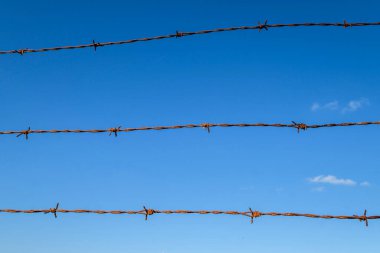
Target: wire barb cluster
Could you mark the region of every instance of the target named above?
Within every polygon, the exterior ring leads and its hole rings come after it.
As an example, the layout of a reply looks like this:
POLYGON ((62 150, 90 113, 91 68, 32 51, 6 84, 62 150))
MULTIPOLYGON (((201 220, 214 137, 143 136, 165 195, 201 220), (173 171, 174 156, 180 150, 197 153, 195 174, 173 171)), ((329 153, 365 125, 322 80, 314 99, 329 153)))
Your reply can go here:
POLYGON ((263 23, 258 22, 258 25, 254 26, 243 26, 237 27, 219 28, 207 30, 203 30, 192 32, 180 32, 178 31, 174 34, 162 35, 150 37, 133 39, 119 41, 107 42, 100 43, 93 40, 92 43, 79 45, 50 47, 46 48, 32 49, 27 48, 21 49, 0 51, 0 54, 16 54, 23 55, 26 53, 37 53, 51 51, 65 50, 87 48, 94 48, 95 52, 98 47, 118 45, 135 43, 174 38, 178 38, 186 36, 200 35, 212 33, 233 31, 242 30, 258 30, 259 32, 264 29, 264 30, 268 31, 269 28, 301 27, 317 27, 315 26, 324 27, 345 27, 343 28, 352 27, 375 26, 380 26, 380 22, 364 22, 348 23, 345 19, 341 24, 340 22, 334 23, 299 23, 277 24, 268 24, 268 19, 263 23))
POLYGON ((29 133, 33 132, 32 131, 30 127, 26 130, 18 132, 20 133, 16 135, 18 136, 16 136, 17 138, 21 136, 21 135, 25 135, 25 139, 28 140, 28 137, 29 133))
POLYGON ((195 214, 208 215, 212 214, 217 215, 221 214, 226 215, 235 215, 249 217, 251 224, 255 221, 253 220, 263 216, 269 216, 296 217, 300 217, 320 219, 330 219, 351 220, 355 220, 364 221, 366 226, 368 226, 368 220, 373 220, 380 219, 380 216, 367 216, 367 210, 365 210, 363 215, 354 215, 350 216, 344 215, 322 215, 314 214, 294 213, 288 212, 284 213, 278 212, 266 212, 254 211, 250 207, 248 211, 234 211, 212 210, 160 210, 148 208, 144 206, 142 210, 95 210, 77 209, 73 210, 59 209, 59 203, 53 208, 48 209, 32 210, 1 209, 0 208, 0 213, 9 213, 16 214, 14 213, 31 214, 43 213, 45 214, 52 213, 56 219, 57 217, 57 213, 64 213, 87 214, 112 214, 143 215, 147 221, 148 217, 157 214, 195 214))
POLYGON ((0 131, 0 135, 16 135, 16 137, 20 137, 21 135, 25 135, 26 140, 30 134, 45 134, 68 133, 103 133, 107 132, 111 135, 117 137, 120 132, 148 131, 157 130, 155 131, 164 130, 185 129, 202 128, 206 129, 210 133, 210 129, 216 127, 220 127, 224 128, 229 127, 266 127, 289 128, 293 128, 297 129, 298 134, 302 130, 322 128, 340 127, 359 126, 380 125, 380 121, 352 122, 338 123, 316 124, 312 124, 298 123, 292 120, 292 124, 286 124, 276 123, 272 124, 264 123, 212 123, 190 124, 163 126, 137 127, 139 128, 123 128, 120 126, 115 128, 101 129, 69 129, 55 130, 57 129, 49 130, 31 130, 30 126, 27 130, 15 131, 17 130, 4 131, 0 131))
POLYGON ((301 132, 299 131, 302 130, 306 131, 308 127, 309 126, 303 123, 297 123, 293 121, 292 122, 295 128, 297 128, 297 133, 301 132))
POLYGON ((45 212, 45 214, 52 213, 56 219, 57 217, 57 212, 59 207, 59 203, 57 203, 55 208, 50 208, 49 210, 45 210, 44 214, 45 212))

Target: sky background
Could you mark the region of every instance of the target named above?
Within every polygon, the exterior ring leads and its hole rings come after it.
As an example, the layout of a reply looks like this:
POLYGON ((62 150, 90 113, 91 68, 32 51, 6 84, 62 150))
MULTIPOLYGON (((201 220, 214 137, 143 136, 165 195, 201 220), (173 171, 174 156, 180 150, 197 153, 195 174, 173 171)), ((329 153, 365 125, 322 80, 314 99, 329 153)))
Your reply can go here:
MULTIPOLYGON (((294 121, 312 124, 338 122, 379 120, 380 75, 379 52, 380 31, 378 27, 348 28, 292 28, 230 32, 100 48, 64 51, 19 55, 0 55, 0 114, 1 130, 41 129, 134 127, 194 123, 290 123, 294 121)), ((14 136, 0 136, 0 209, 43 209, 53 207, 58 201, 63 209, 142 209, 143 205, 156 209, 210 209, 247 211, 249 207, 262 211, 295 212, 341 215, 361 214, 367 208, 369 215, 380 215, 379 130, 377 126, 307 130, 298 134, 295 129, 264 128, 213 128, 210 135, 203 129, 122 133, 116 138, 103 134, 82 134, 30 135, 28 141, 14 136)), ((142 216, 60 214, 58 219, 42 214, 28 215, 0 214, 0 251, 9 253, 130 252, 262 252, 335 252, 379 252, 380 222, 371 220, 368 228, 358 221, 320 220, 285 217, 261 217, 251 226, 249 218, 235 216, 153 215, 146 222, 142 216)), ((112 41, 220 27, 255 25, 268 19, 268 23, 321 22, 364 22, 379 21, 380 2, 375 1, 61 1, 4 1, 0 2, 0 50, 43 47, 112 41)))

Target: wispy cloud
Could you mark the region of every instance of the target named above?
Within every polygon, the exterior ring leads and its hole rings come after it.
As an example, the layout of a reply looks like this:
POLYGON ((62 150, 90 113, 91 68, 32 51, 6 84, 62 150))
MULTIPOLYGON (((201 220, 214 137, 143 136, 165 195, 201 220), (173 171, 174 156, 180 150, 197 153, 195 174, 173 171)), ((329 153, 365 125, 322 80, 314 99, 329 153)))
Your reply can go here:
POLYGON ((348 102, 348 103, 342 110, 343 113, 352 112, 356 111, 364 107, 369 105, 369 100, 365 98, 361 98, 357 100, 352 100, 348 102))
POLYGON ((316 103, 314 103, 312 104, 311 109, 312 111, 325 110, 337 110, 339 107, 339 102, 337 101, 332 101, 324 104, 316 103))
POLYGON ((316 111, 320 109, 321 107, 319 103, 313 103, 310 109, 313 111, 316 111))
MULTIPOLYGON (((368 187, 372 185, 367 181, 365 181, 358 183, 352 179, 344 178, 339 178, 333 175, 321 175, 311 178, 306 179, 311 183, 320 184, 340 185, 343 186, 355 186, 359 185, 363 187, 368 187)), ((316 187, 311 190, 315 191, 324 191, 326 187, 321 186, 320 187, 316 187)))
POLYGON ((369 187, 370 185, 371 184, 367 181, 363 181, 365 182, 361 182, 360 185, 365 187, 369 187))
POLYGON ((337 185, 354 186, 358 184, 354 181, 350 179, 337 178, 336 176, 331 175, 323 176, 325 175, 322 175, 311 178, 308 178, 309 182, 316 183, 321 183, 337 185))
POLYGON ((328 102, 323 104, 316 102, 311 105, 310 110, 314 112, 322 110, 337 111, 341 112, 342 113, 354 112, 365 107, 370 105, 369 100, 366 98, 359 98, 361 99, 354 100, 350 100, 346 105, 342 106, 340 105, 339 101, 336 100, 328 102))
POLYGON ((316 187, 312 188, 312 191, 319 192, 321 192, 325 190, 325 187, 321 186, 320 187, 316 187))

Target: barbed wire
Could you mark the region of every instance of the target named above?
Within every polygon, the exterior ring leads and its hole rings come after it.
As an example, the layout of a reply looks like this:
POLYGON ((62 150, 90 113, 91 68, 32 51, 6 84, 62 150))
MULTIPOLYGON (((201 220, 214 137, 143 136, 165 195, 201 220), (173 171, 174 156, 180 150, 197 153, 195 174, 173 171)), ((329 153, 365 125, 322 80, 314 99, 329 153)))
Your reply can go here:
POLYGON ((203 30, 191 32, 180 32, 178 31, 174 34, 162 35, 150 37, 125 40, 120 41, 106 42, 97 42, 93 39, 92 43, 79 45, 50 47, 48 48, 31 49, 27 48, 21 49, 0 51, 0 54, 18 54, 23 55, 26 53, 37 53, 51 51, 66 50, 86 48, 94 48, 95 52, 98 47, 118 45, 135 43, 140 42, 145 42, 149 41, 183 37, 188 36, 208 34, 213 33, 233 31, 242 30, 267 30, 271 28, 298 27, 334 27, 345 27, 343 28, 352 27, 375 26, 380 25, 380 22, 360 22, 348 23, 345 19, 343 22, 331 23, 301 23, 279 24, 268 24, 267 19, 264 23, 258 22, 258 25, 254 26, 244 26, 223 28, 219 28, 207 30, 203 30))
POLYGON ((10 213, 14 214, 18 213, 25 214, 32 214, 43 213, 45 214, 52 213, 56 219, 58 213, 92 214, 102 214, 125 215, 143 215, 147 221, 148 217, 155 214, 190 214, 211 215, 209 214, 218 215, 235 215, 249 217, 252 224, 255 219, 263 216, 267 216, 300 217, 320 219, 330 219, 351 220, 355 220, 364 221, 366 226, 368 226, 368 220, 380 219, 380 216, 367 216, 367 210, 364 211, 363 215, 325 215, 301 213, 285 212, 265 212, 255 211, 250 208, 246 211, 234 211, 212 210, 161 210, 146 208, 145 206, 140 210, 95 210, 77 209, 71 210, 63 209, 59 209, 59 202, 54 208, 44 209, 19 210, 13 209, 0 209, 0 213, 10 213))
POLYGON ((264 123, 212 123, 190 124, 177 125, 165 126, 156 126, 132 128, 122 128, 121 126, 113 128, 103 129, 63 129, 59 130, 55 129, 47 130, 32 130, 30 127, 26 130, 16 131, 12 130, 8 131, 0 131, 0 135, 15 135, 18 137, 24 135, 27 140, 30 134, 46 134, 69 133, 108 133, 117 137, 120 132, 148 131, 156 130, 157 131, 164 130, 185 129, 202 128, 206 129, 210 134, 211 128, 220 127, 224 128, 229 127, 267 127, 290 128, 296 128, 298 133, 302 130, 322 128, 338 127, 361 126, 376 125, 380 125, 380 121, 352 122, 339 123, 317 124, 311 124, 299 123, 292 121, 292 124, 286 124, 276 123, 272 124, 264 123))

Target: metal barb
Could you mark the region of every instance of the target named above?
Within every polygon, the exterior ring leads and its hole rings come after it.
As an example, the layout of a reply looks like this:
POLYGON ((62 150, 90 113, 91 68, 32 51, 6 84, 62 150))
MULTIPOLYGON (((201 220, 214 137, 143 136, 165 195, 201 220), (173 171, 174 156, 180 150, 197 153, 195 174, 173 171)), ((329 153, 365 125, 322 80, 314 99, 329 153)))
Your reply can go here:
POLYGON ((249 211, 251 214, 250 216, 251 220, 251 224, 253 224, 254 219, 260 217, 261 215, 262 214, 258 211, 254 211, 250 208, 249 207, 249 211))
POLYGON ((59 203, 57 203, 55 208, 50 208, 49 210, 45 212, 45 214, 50 213, 52 213, 56 219, 57 217, 57 212, 59 207, 59 203))
POLYGON ((297 128, 297 131, 299 134, 300 130, 302 130, 306 131, 308 127, 306 124, 302 123, 297 123, 293 121, 291 122, 293 123, 295 128, 297 128))
POLYGON ((92 44, 94 48, 94 51, 96 51, 97 47, 100 46, 100 43, 95 42, 95 41, 94 39, 92 44))
POLYGON ((184 33, 182 32, 176 31, 176 38, 183 37, 184 35, 184 33))
POLYGON ((360 221, 364 221, 366 226, 367 228, 368 226, 368 221, 367 217, 366 213, 367 215, 367 210, 365 210, 363 215, 360 217, 360 221))
POLYGON ((253 224, 254 216, 253 215, 254 213, 252 209, 250 207, 249 210, 251 214, 250 219, 251 217, 250 223, 253 224))
POLYGON ((269 28, 267 23, 268 21, 269 20, 265 20, 264 24, 260 24, 262 23, 258 22, 258 29, 260 33, 262 29, 266 29, 264 30, 268 31, 268 27, 269 28))
POLYGON ((25 53, 27 49, 20 49, 15 51, 22 56, 23 54, 24 56, 24 52, 25 53))
POLYGON ((31 131, 30 126, 27 130, 23 131, 16 136, 16 137, 20 137, 21 135, 25 135, 26 140, 28 140, 28 135, 31 131))
POLYGON ((346 22, 348 21, 344 20, 344 28, 346 28, 350 26, 351 28, 352 26, 352 24, 346 22))
POLYGON ((207 130, 210 135, 210 130, 211 124, 209 123, 205 123, 201 124, 202 127, 206 129, 207 129, 207 130))
POLYGON ((116 128, 111 128, 107 130, 111 133, 109 135, 110 137, 113 133, 115 137, 119 136, 117 134, 120 130, 121 132, 121 126, 120 126, 116 128))
POLYGON ((148 216, 152 215, 156 212, 152 209, 147 209, 144 205, 143 208, 145 212, 145 220, 148 220, 148 216))

